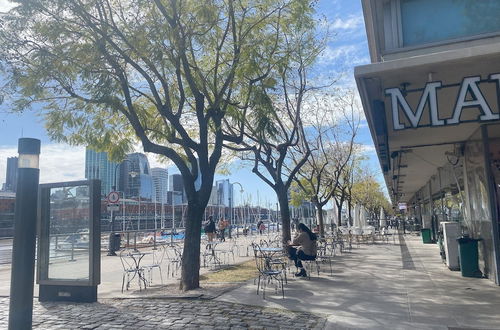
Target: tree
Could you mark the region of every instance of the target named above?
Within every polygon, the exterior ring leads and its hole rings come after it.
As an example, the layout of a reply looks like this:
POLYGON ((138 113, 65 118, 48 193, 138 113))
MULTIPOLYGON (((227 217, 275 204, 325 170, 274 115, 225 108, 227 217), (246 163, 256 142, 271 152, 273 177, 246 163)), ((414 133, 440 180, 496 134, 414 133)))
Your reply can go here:
POLYGON ((390 208, 390 204, 383 192, 381 186, 370 172, 366 168, 359 171, 353 184, 351 196, 352 200, 358 204, 363 205, 368 212, 370 217, 374 219, 378 218, 378 213, 381 207, 387 212, 390 208))
POLYGON ((323 208, 341 188, 342 178, 353 157, 355 149, 355 141, 359 125, 359 110, 356 105, 354 92, 337 90, 334 95, 328 95, 316 101, 314 106, 310 109, 312 121, 306 132, 308 132, 306 141, 311 151, 305 165, 300 168, 295 179, 298 185, 309 198, 315 207, 320 237, 325 235, 323 208))
MULTIPOLYGON (((289 191, 290 187, 296 174, 305 163, 310 152, 304 138, 304 131, 301 115, 307 93, 314 88, 308 85, 307 71, 312 65, 322 49, 324 41, 318 39, 314 25, 314 21, 306 17, 301 21, 297 21, 296 29, 288 29, 284 32, 286 45, 284 49, 286 55, 282 62, 278 64, 278 70, 268 80, 261 82, 260 97, 256 98, 251 113, 244 121, 245 125, 241 146, 228 145, 232 150, 241 152, 242 159, 253 162, 252 171, 263 181, 275 191, 280 207, 280 213, 282 221, 282 240, 285 245, 291 238, 290 228, 289 191), (292 162, 291 155, 294 149, 300 149, 302 158, 295 163, 292 162)), ((234 134, 234 130, 229 133, 234 134)))
POLYGON ((115 159, 123 158, 138 140, 145 151, 161 155, 171 160, 182 174, 188 202, 186 230, 180 288, 187 290, 199 287, 199 261, 201 222, 212 188, 215 170, 221 158, 223 143, 241 143, 248 106, 259 94, 256 88, 282 60, 283 29, 294 26, 294 22, 312 14, 310 2, 305 0, 227 1, 164 0, 142 1, 77 0, 32 0, 19 2, 18 6, 0 18, 0 54, 11 91, 11 105, 16 112, 28 109, 41 101, 49 135, 55 140, 77 145, 90 145, 99 150, 107 151, 115 159), (242 128, 234 136, 224 129, 225 125, 242 128))
POLYGON ((337 217, 338 221, 337 225, 340 227, 342 224, 342 210, 344 205, 347 201, 348 219, 350 224, 352 220, 352 216, 351 212, 352 208, 352 190, 356 176, 359 171, 360 162, 364 159, 360 154, 360 146, 356 144, 355 148, 354 153, 349 162, 344 168, 339 177, 338 182, 337 190, 334 195, 334 201, 337 208, 337 217))

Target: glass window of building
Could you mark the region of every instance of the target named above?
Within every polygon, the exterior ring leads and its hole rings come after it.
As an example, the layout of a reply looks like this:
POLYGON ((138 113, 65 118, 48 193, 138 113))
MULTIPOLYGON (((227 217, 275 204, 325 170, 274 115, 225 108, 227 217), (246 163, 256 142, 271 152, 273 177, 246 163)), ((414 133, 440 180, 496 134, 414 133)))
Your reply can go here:
POLYGON ((400 0, 400 4, 402 35, 403 46, 413 46, 442 41, 476 36, 477 35, 500 32, 500 1, 496 0, 438 0, 400 0))

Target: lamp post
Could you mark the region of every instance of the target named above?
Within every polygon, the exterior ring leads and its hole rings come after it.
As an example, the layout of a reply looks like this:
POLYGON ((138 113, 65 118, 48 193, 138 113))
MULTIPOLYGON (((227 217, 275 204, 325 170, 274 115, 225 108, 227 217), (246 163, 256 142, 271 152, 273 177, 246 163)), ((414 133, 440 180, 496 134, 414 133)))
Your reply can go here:
MULTIPOLYGON (((112 208, 111 213, 111 225, 109 238, 108 245, 108 256, 116 256, 114 243, 114 239, 115 231, 114 233, 115 223, 115 218, 114 211, 112 208)), ((112 192, 116 192, 117 186, 117 170, 120 165, 126 162, 128 162, 132 163, 130 160, 126 159, 120 163, 116 164, 114 171, 114 177, 112 189, 112 192)), ((133 172, 128 172, 131 173, 133 172)))
MULTIPOLYGON (((240 199, 242 199, 242 194, 244 191, 242 186, 241 183, 237 182, 233 182, 233 186, 234 184, 238 184, 240 187, 240 199)), ((233 221, 233 215, 232 208, 233 210, 231 203, 230 202, 231 209, 231 211, 230 216, 231 214, 230 220, 231 225, 233 221)), ((238 238, 239 236, 239 228, 238 223, 236 227, 237 228, 237 232, 236 233, 238 238)), ((231 229, 229 232, 229 238, 231 238, 230 233, 231 233, 231 229)), ((233 204, 234 202, 234 197, 233 199, 233 204)), ((241 201, 240 202, 241 204, 241 201)))
POLYGON ((32 325, 33 299, 35 255, 36 231, 39 173, 40 140, 29 138, 22 138, 18 140, 18 153, 19 151, 16 194, 14 237, 13 241, 10 296, 9 321, 8 328, 12 330, 17 329, 31 329, 32 325))

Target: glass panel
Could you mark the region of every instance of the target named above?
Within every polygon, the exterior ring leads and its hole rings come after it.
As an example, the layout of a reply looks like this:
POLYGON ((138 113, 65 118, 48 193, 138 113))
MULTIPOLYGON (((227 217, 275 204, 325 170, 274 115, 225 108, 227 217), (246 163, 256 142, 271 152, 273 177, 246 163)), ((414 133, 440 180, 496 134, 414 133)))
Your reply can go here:
POLYGON ((465 195, 462 175, 463 171, 462 160, 453 156, 448 156, 447 158, 449 163, 441 169, 441 179, 444 195, 443 199, 444 211, 446 215, 446 221, 453 221, 462 223, 465 212, 465 195))
POLYGON ((475 238, 482 238, 483 240, 479 242, 480 264, 481 271, 486 275, 490 275, 491 267, 493 264, 493 249, 491 231, 491 216, 488 191, 488 183, 484 166, 485 162, 484 145, 480 129, 467 142, 465 146, 465 153, 466 173, 468 184, 468 196, 470 207, 470 218, 465 219, 466 226, 471 236, 475 238))
POLYGON ((50 246, 49 251, 50 259, 50 263, 48 267, 48 279, 54 279, 77 280, 89 280, 89 253, 90 249, 89 234, 89 209, 90 205, 89 190, 87 186, 76 186, 74 187, 68 187, 52 188, 50 191, 50 221, 49 238, 50 246))
POLYGON ((408 46, 453 39, 500 31, 500 1, 496 0, 438 0, 401 0, 401 15, 403 38, 403 42, 404 46, 408 46))
MULTIPOLYGON (((492 219, 498 223, 497 228, 500 228, 500 125, 488 125, 489 148, 490 156, 490 165, 494 189, 492 193, 494 194, 496 203, 496 219, 492 219)), ((497 268, 492 270, 497 273, 500 269, 500 265, 497 265, 497 268)), ((500 238, 498 232, 496 232, 497 238, 500 238)), ((497 240, 497 244, 499 244, 497 240)))

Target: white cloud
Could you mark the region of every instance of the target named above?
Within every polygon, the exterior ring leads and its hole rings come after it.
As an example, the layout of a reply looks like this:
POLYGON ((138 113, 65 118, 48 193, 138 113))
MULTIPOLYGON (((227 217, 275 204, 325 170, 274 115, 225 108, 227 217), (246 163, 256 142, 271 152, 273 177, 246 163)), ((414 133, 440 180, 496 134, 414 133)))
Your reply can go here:
MULTIPOLYGON (((54 144, 42 144, 40 158, 40 183, 58 182, 67 181, 80 180, 84 179, 85 157, 85 148, 53 143, 54 144)), ((0 183, 5 183, 7 157, 15 157, 18 155, 16 146, 0 146, 0 183)))
POLYGON ((361 42, 356 44, 351 44, 342 46, 334 47, 328 45, 320 55, 319 60, 320 65, 331 64, 329 65, 335 64, 338 66, 344 66, 352 70, 353 67, 358 65, 370 63, 370 60, 363 47, 364 46, 361 42))
POLYGON ((359 144, 360 151, 361 153, 368 154, 375 154, 376 156, 376 149, 374 145, 361 144, 360 146, 359 144))
POLYGON ((85 178, 85 148, 78 146, 71 146, 63 144, 51 144, 43 145, 42 143, 40 158, 40 183, 80 180, 85 178))
POLYGON ((5 0, 0 0, 0 12, 6 12, 16 6, 18 4, 15 4, 9 1, 5 0))
POLYGON ((330 62, 338 60, 338 59, 346 57, 354 53, 358 52, 357 46, 353 45, 347 45, 345 46, 335 47, 327 46, 324 50, 320 56, 320 62, 330 62))
POLYGON ((336 18, 330 25, 330 27, 333 31, 344 30, 356 30, 360 28, 363 24, 364 23, 364 19, 362 15, 351 15, 344 19, 340 18, 336 18))

